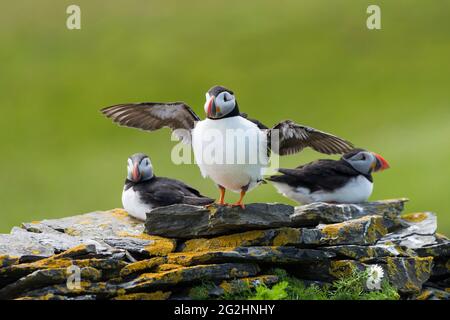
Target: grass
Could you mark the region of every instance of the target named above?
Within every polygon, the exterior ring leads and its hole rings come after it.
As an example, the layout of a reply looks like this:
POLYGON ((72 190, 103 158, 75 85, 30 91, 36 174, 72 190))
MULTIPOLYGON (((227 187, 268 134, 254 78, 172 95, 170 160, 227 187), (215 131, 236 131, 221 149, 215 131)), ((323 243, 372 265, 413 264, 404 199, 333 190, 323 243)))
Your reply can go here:
MULTIPOLYGON (((283 269, 276 269, 275 272, 279 277, 279 282, 270 287, 264 284, 260 284, 255 287, 251 287, 247 285, 240 284, 241 288, 234 288, 231 292, 227 292, 219 299, 230 300, 398 300, 400 297, 396 290, 388 281, 384 279, 379 290, 368 290, 365 285, 368 276, 367 272, 354 270, 350 276, 340 278, 332 283, 321 286, 314 284, 307 285, 304 281, 288 275, 283 269)), ((191 289, 190 294, 191 298, 197 300, 204 300, 210 298, 208 294, 214 286, 212 283, 205 283, 191 289)))
MULTIPOLYGON (((123 102, 184 100, 201 115, 205 90, 215 84, 222 84, 234 89, 242 110, 269 125, 287 118, 334 133, 383 155, 391 164, 391 169, 376 176, 373 199, 409 196, 408 211, 432 210, 438 213, 440 233, 450 234, 449 197, 450 151, 448 147, 450 86, 450 43, 448 39, 450 3, 431 4, 420 1, 377 1, 382 10, 382 31, 370 31, 365 28, 367 1, 304 1, 286 0, 281 4, 270 1, 155 1, 133 0, 104 4, 86 0, 77 1, 82 11, 82 30, 70 31, 65 28, 65 8, 73 2, 41 0, 38 7, 30 0, 2 4, 0 66, 0 130, 2 156, 0 160, 0 232, 8 232, 12 226, 25 221, 59 217, 120 206, 121 193, 126 167, 126 159, 130 154, 141 151, 150 155, 157 175, 182 179, 213 198, 217 195, 212 181, 202 179, 196 166, 176 166, 170 160, 171 143, 168 131, 149 133, 114 126, 97 111, 102 107, 123 102)), ((265 185, 250 193, 246 201, 274 201, 292 203, 277 194, 272 186, 265 185)), ((282 159, 281 166, 290 167, 324 156, 309 151, 282 159)), ((236 195, 228 194, 228 202, 235 200, 236 195)))

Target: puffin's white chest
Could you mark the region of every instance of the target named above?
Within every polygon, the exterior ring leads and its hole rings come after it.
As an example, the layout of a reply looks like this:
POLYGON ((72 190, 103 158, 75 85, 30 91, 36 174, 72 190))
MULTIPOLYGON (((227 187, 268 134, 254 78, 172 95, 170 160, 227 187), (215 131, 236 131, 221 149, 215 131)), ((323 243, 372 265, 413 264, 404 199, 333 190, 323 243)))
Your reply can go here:
POLYGON ((328 191, 320 190, 311 193, 309 189, 301 187, 294 188, 285 184, 275 183, 274 184, 280 193, 287 197, 300 203, 306 204, 314 202, 326 202, 349 203, 358 203, 367 201, 373 190, 373 183, 363 176, 361 175, 349 180, 344 186, 333 191, 328 191))
POLYGON ((243 186, 249 185, 249 189, 253 188, 262 177, 264 168, 268 163, 265 133, 258 128, 255 124, 239 116, 216 120, 206 119, 197 123, 192 133, 192 144, 195 158, 203 176, 205 177, 209 176, 214 182, 230 190, 239 192, 243 186))
POLYGON ((149 204, 145 204, 141 199, 138 193, 131 187, 126 190, 124 189, 122 195, 122 200, 123 208, 132 216, 138 219, 142 220, 146 220, 146 213, 150 211, 153 207, 149 204))

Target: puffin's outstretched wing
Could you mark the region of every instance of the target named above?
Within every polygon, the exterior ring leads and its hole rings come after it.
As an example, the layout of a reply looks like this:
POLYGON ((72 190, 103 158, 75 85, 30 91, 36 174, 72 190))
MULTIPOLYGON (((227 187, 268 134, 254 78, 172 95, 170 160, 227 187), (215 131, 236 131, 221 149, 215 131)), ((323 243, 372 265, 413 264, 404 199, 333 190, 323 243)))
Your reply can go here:
POLYGON ((247 113, 240 113, 240 116, 252 122, 257 125, 259 129, 264 130, 269 129, 268 127, 263 124, 263 123, 256 119, 249 118, 247 113))
MULTIPOLYGON (((339 154, 351 151, 353 149, 353 145, 349 142, 331 134, 317 130, 313 128, 297 124, 290 120, 286 120, 279 123, 269 130, 268 134, 269 142, 272 135, 274 135, 274 130, 278 130, 279 137, 278 142, 278 153, 281 155, 287 155, 296 153, 307 147, 310 147, 319 152, 326 154, 339 154)), ((277 151, 272 144, 271 147, 272 151, 276 152, 277 151)))
POLYGON ((192 110, 188 105, 182 102, 160 103, 146 102, 148 103, 125 104, 121 104, 103 108, 101 112, 116 123, 123 126, 141 129, 148 131, 153 131, 165 127, 172 129, 177 137, 185 143, 191 143, 191 130, 194 128, 195 122, 201 120, 192 110))

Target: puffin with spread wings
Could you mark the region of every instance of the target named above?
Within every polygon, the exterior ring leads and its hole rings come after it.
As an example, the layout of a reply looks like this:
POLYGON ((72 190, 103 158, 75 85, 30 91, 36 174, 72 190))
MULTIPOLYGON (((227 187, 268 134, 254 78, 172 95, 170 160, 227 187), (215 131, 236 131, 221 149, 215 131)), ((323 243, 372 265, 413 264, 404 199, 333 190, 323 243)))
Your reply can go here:
POLYGON ((299 152, 308 146, 316 151, 326 154, 339 154, 348 152, 354 148, 351 143, 334 135, 305 126, 297 124, 290 120, 283 121, 271 128, 264 126, 261 122, 248 118, 246 114, 240 112, 234 92, 222 86, 213 86, 206 94, 206 101, 204 108, 207 118, 202 121, 185 102, 160 103, 152 102, 113 105, 100 111, 118 125, 152 131, 165 127, 172 129, 175 135, 185 143, 192 144, 194 156, 203 176, 211 178, 218 186, 220 194, 217 204, 224 205, 225 189, 240 193, 240 199, 232 205, 244 208, 243 199, 247 192, 263 182, 264 169, 268 166, 270 151, 283 155, 287 155, 299 152))

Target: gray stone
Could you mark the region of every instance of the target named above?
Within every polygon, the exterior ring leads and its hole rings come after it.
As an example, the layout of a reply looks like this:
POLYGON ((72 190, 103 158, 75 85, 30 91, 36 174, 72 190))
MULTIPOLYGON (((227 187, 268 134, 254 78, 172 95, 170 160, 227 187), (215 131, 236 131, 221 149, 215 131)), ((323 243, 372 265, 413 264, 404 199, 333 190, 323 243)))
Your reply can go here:
MULTIPOLYGON (((54 269, 49 269, 37 270, 30 274, 0 289, 0 299, 11 299, 19 296, 22 292, 39 288, 54 284, 66 283, 70 274, 67 268, 56 268, 54 269)), ((98 281, 101 277, 101 272, 93 268, 88 267, 80 269, 80 276, 83 281, 98 281)))
POLYGON ((157 235, 172 238, 192 238, 219 235, 258 229, 266 229, 290 225, 290 216, 295 209, 291 206, 280 204, 272 204, 256 203, 246 205, 246 208, 222 206, 213 205, 207 208, 196 206, 180 204, 157 208, 148 213, 145 225, 146 227, 145 232, 152 235, 157 235))
POLYGON ((203 264, 208 264, 232 262, 254 262, 274 264, 294 264, 308 263, 333 258, 335 254, 330 252, 312 249, 301 249, 293 247, 240 247, 233 250, 221 251, 208 251, 193 253, 173 253, 168 255, 166 263, 187 266, 203 264))
POLYGON ((437 241, 435 233, 437 229, 437 219, 435 214, 430 212, 422 212, 418 213, 410 213, 402 215, 400 220, 401 228, 391 233, 380 239, 379 244, 388 243, 393 243, 413 249, 416 249, 432 245, 437 243, 437 241))
POLYGON ((313 226, 319 224, 326 224, 342 222, 369 215, 380 215, 390 222, 388 226, 390 228, 395 227, 398 223, 397 219, 403 210, 405 202, 409 199, 403 198, 401 199, 387 200, 355 204, 331 204, 321 202, 295 207, 295 213, 291 216, 292 222, 292 226, 313 226))
POLYGON ((142 292, 150 289, 163 288, 184 284, 198 283, 204 281, 213 281, 229 279, 242 278, 256 275, 260 270, 257 264, 235 263, 225 263, 223 264, 200 265, 189 267, 185 267, 157 273, 149 273, 143 274, 137 278, 123 284, 117 286, 124 290, 128 293, 137 292, 142 292))

